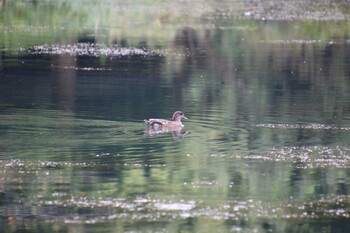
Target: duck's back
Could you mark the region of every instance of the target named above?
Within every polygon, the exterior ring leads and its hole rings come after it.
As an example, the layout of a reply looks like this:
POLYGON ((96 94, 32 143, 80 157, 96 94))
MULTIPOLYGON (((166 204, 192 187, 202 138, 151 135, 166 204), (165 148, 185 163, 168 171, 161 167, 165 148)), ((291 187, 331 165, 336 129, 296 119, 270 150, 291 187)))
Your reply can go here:
POLYGON ((150 118, 152 119, 144 120, 145 122, 148 126, 161 125, 167 125, 171 123, 171 121, 163 119, 158 119, 150 118))

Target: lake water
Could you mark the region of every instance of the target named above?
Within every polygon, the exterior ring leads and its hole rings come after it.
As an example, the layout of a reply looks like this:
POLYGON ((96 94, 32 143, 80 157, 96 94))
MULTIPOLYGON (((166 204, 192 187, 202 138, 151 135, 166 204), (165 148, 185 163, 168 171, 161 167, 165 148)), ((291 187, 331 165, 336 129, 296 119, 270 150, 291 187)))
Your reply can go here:
MULTIPOLYGON (((0 111, 0 232, 346 232, 350 231, 350 41, 348 16, 343 12, 303 11, 307 17, 292 13, 269 11, 257 4, 240 1, 207 4, 201 1, 190 2, 127 4, 113 0, 104 5, 87 2, 44 1, 40 3, 23 1, 13 2, 1 3, 0 111), (188 118, 181 132, 149 134, 143 120, 151 117, 170 118, 175 110, 182 110, 188 118), (321 14, 325 20, 309 21, 321 14)), ((339 2, 345 10, 348 4, 339 2)), ((282 9, 278 2, 274 5, 278 9, 282 9)))

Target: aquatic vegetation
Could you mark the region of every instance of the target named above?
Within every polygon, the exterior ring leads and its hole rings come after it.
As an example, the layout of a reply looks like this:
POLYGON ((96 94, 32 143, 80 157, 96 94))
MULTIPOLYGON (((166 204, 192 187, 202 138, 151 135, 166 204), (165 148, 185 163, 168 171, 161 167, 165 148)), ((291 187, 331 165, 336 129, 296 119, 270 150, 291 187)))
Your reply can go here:
POLYGON ((37 45, 32 47, 28 49, 28 54, 35 54, 39 55, 43 54, 56 55, 86 56, 98 57, 101 56, 115 57, 128 56, 164 56, 166 53, 166 51, 158 50, 150 50, 146 48, 143 49, 139 48, 129 48, 117 46, 107 46, 102 44, 80 43, 75 44, 70 44, 62 45, 58 44, 46 45, 37 45))

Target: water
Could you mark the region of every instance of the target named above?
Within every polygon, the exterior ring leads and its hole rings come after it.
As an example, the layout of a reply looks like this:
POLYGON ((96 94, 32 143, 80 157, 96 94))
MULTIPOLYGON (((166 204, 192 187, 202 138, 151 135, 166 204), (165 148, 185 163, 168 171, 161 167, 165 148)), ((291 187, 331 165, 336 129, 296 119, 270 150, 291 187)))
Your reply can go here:
MULTIPOLYGON (((268 9, 259 5, 240 2, 229 3, 175 2, 167 5, 147 3, 99 5, 88 1, 83 4, 45 2, 38 4, 18 1, 6 3, 2 9, 0 76, 0 229, 6 232, 346 232, 349 228, 350 109, 349 43, 347 14, 343 12, 327 12, 321 7, 311 14, 296 3, 296 12, 283 12, 283 4, 275 3, 268 9), (142 119, 153 117, 170 118, 175 110, 182 110, 188 118, 181 132, 148 134, 142 119), (320 21, 302 21, 319 15, 323 15, 320 21)), ((347 3, 338 2, 343 8, 347 3)))

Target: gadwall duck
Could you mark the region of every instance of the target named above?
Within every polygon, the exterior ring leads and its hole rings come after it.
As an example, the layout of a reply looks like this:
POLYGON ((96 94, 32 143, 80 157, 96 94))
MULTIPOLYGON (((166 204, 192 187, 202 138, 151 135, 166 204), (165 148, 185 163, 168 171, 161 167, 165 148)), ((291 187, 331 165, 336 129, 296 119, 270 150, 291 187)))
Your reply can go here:
POLYGON ((183 127, 183 125, 181 121, 183 119, 188 119, 184 114, 184 113, 180 111, 176 111, 173 115, 172 120, 160 119, 152 119, 154 118, 149 119, 145 119, 144 121, 147 125, 148 127, 163 128, 165 129, 166 128, 170 129, 175 128, 179 128, 183 127))

